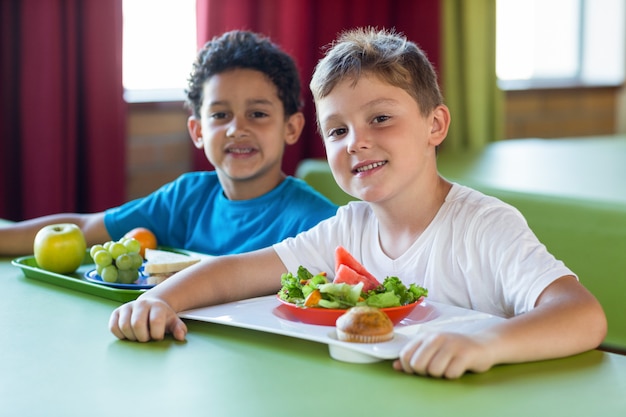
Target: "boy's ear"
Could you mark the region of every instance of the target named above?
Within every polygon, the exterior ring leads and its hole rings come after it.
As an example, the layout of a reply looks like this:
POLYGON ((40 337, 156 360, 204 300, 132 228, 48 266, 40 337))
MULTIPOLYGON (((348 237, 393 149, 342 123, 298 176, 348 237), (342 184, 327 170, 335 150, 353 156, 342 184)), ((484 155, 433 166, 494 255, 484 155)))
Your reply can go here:
POLYGON ((288 117, 285 127, 285 144, 290 145, 295 144, 298 140, 302 132, 303 128, 305 124, 305 120, 304 116, 302 112, 297 112, 288 117))
POLYGON ((439 105, 433 111, 431 116, 432 120, 431 129, 431 145, 437 146, 441 144, 446 137, 450 125, 451 119, 450 113, 448 108, 444 105, 439 105))
POLYGON ((202 130, 201 125, 201 121, 193 116, 189 116, 187 123, 187 127, 193 143, 196 148, 201 149, 203 146, 202 130))

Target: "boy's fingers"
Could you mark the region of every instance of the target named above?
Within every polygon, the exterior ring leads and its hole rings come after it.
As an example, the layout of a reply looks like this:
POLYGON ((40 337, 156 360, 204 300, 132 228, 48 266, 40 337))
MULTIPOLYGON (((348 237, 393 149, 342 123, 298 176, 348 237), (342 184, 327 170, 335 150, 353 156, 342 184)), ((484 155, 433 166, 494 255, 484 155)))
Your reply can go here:
POLYGON ((125 339, 124 335, 121 331, 119 325, 119 312, 117 308, 112 314, 109 321, 109 328, 112 333, 119 339, 125 339))
POLYGON ((186 325, 180 318, 176 317, 176 320, 173 325, 172 334, 176 340, 183 341, 184 341, 187 333, 187 327, 186 325))
POLYGON ((132 341, 136 340, 131 321, 132 309, 129 305, 123 305, 114 311, 111 317, 109 326, 114 335, 120 339, 127 339, 132 341))
POLYGON ((176 315, 166 306, 162 305, 153 305, 146 319, 146 335, 141 337, 146 337, 147 339, 158 340, 162 340, 169 329, 167 328, 173 320, 177 319, 176 315))
POLYGON ((143 310, 136 302, 132 302, 132 307, 122 311, 120 320, 122 332, 125 334, 126 338, 130 340, 144 342, 150 339, 147 327, 147 323, 148 313, 143 310))
POLYGON ((162 340, 167 332, 171 332, 177 340, 184 340, 187 332, 187 328, 183 321, 171 310, 167 304, 156 302, 147 302, 144 300, 140 300, 123 305, 114 311, 111 316, 109 322, 109 330, 119 339, 127 339, 133 341, 146 342, 150 340, 162 340))

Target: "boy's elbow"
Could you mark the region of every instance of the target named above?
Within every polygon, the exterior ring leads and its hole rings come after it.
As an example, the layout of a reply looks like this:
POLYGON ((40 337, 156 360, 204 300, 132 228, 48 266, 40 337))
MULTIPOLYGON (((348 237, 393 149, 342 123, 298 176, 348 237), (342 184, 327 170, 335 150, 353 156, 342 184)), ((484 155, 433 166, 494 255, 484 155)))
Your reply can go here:
POLYGON ((572 317, 571 325, 575 326, 569 329, 574 332, 580 343, 579 347, 583 350, 595 349, 602 344, 607 335, 608 329, 607 317, 601 304, 597 298, 583 286, 578 282, 568 277, 556 281, 544 295, 548 296, 545 301, 552 300, 557 300, 557 304, 564 302, 563 306, 567 305, 566 310, 566 315, 572 317))
POLYGON ((608 323, 606 315, 600 303, 594 298, 593 301, 587 303, 586 309, 585 320, 581 323, 582 325, 581 331, 585 332, 585 338, 587 341, 589 349, 593 349, 599 347, 603 342, 607 335, 608 329, 608 323))
POLYGON ((593 325, 591 326, 593 339, 595 344, 594 348, 599 346, 603 342, 607 335, 608 331, 608 323, 606 315, 600 303, 597 302, 592 315, 593 325))

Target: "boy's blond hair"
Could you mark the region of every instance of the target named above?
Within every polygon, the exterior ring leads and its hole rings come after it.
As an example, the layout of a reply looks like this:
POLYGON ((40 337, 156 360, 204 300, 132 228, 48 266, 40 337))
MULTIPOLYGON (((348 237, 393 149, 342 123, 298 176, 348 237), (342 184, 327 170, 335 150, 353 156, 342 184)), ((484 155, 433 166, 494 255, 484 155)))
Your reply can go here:
POLYGON ((315 102, 326 97, 339 82, 347 78, 351 79, 356 83, 361 75, 365 73, 378 77, 391 85, 402 88, 416 100, 423 116, 428 115, 438 106, 443 104, 443 99, 437 80, 437 74, 425 54, 415 43, 408 41, 406 37, 392 30, 378 30, 374 28, 358 28, 343 32, 327 51, 325 56, 316 66, 310 85, 315 102))

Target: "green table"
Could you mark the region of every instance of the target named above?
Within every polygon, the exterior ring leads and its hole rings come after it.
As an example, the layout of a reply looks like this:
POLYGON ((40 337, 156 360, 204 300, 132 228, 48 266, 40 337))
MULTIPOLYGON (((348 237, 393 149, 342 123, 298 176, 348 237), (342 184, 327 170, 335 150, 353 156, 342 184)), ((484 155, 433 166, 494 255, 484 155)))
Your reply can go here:
POLYGON ((392 370, 390 360, 369 364, 353 364, 333 360, 324 344, 241 328, 190 320, 187 342, 168 340, 143 344, 119 341, 107 330, 109 314, 119 303, 111 300, 27 278, 5 258, 0 260, 0 279, 3 285, 0 318, 3 336, 0 345, 0 416, 32 416, 255 416, 414 416, 555 416, 624 416, 626 411, 626 357, 599 351, 592 351, 569 358, 527 364, 499 366, 484 374, 468 374, 458 380, 450 381, 405 375, 392 370))

